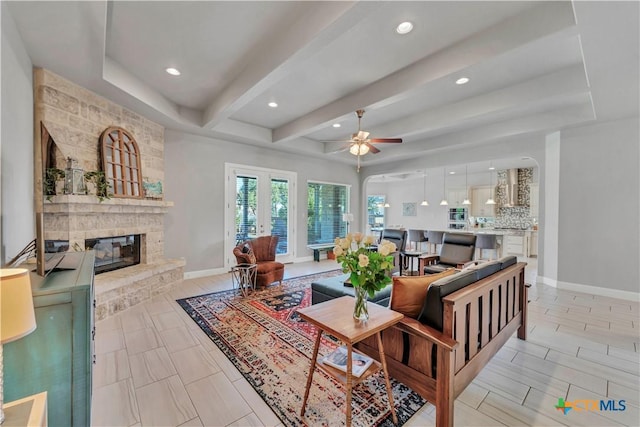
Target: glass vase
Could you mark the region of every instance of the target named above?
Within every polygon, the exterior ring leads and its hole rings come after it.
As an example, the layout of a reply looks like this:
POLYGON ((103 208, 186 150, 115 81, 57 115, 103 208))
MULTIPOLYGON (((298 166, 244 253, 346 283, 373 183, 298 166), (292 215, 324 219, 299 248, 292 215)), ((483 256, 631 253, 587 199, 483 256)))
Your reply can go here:
POLYGON ((367 321, 369 318, 367 303, 368 292, 360 286, 354 286, 355 298, 355 302, 353 315, 354 319, 361 321, 367 321))

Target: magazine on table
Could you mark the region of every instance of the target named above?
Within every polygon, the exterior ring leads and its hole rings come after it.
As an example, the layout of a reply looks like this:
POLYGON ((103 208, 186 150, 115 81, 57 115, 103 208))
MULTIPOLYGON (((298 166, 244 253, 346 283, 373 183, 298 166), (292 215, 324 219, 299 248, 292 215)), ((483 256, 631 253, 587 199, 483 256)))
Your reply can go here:
MULTIPOLYGON (((347 371, 347 348, 344 346, 340 346, 322 359, 322 362, 345 372, 347 371)), ((362 354, 352 351, 352 374, 357 377, 360 377, 368 368, 373 363, 373 359, 362 354)))

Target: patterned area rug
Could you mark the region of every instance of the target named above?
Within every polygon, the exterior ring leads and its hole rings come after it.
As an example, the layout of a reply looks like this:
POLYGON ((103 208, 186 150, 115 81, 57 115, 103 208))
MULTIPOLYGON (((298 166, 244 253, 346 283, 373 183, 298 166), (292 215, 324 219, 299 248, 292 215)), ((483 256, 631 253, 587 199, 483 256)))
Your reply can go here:
MULTIPOLYGON (((338 270, 333 272, 298 277, 253 293, 244 299, 237 290, 219 292, 177 300, 181 306, 223 352, 277 415, 285 425, 292 426, 344 425, 346 421, 346 388, 321 370, 315 371, 304 418, 299 416, 317 330, 298 316, 295 309, 309 306, 311 302, 311 283, 318 278, 334 276, 342 273, 338 270)), ((393 426, 382 371, 353 388, 352 397, 352 422, 354 426, 393 426)), ((399 425, 404 424, 425 402, 418 394, 403 384, 391 379, 393 394, 399 425)), ((318 357, 326 355, 342 343, 324 333, 318 357)))

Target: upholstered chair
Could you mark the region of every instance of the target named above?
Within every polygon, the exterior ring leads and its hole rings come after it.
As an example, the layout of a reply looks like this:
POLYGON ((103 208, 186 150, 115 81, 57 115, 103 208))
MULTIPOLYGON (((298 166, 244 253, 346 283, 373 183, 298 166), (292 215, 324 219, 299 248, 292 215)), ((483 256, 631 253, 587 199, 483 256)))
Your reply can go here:
POLYGON ((466 264, 474 259, 475 246, 476 242, 476 235, 469 233, 444 233, 442 247, 438 256, 433 256, 431 261, 433 263, 424 267, 424 274, 430 274, 439 273, 450 268, 462 268, 466 264))
POLYGON ((395 266, 392 270, 392 274, 400 273, 400 263, 401 259, 400 254, 405 251, 406 242, 407 238, 407 231, 403 229, 384 229, 381 236, 381 240, 386 240, 391 242, 395 244, 397 249, 394 253, 394 266, 395 266))
POLYGON ((408 236, 409 246, 411 247, 413 242, 415 242, 415 251, 422 251, 422 243, 428 241, 426 235, 427 231, 418 229, 408 229, 408 236))
POLYGON ((284 275, 284 264, 276 261, 276 249, 279 236, 262 236, 242 243, 234 248, 233 252, 236 258, 238 264, 257 264, 256 286, 266 287, 276 281, 281 283, 284 275))

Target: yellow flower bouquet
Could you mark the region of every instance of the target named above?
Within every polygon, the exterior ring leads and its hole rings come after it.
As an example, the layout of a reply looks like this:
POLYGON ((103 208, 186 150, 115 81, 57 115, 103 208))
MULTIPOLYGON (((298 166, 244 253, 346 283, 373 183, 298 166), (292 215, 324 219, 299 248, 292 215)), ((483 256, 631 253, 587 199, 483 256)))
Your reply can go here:
POLYGON ((333 251, 336 256, 336 260, 342 265, 342 272, 350 274, 350 281, 354 288, 356 303, 354 310, 354 317, 360 320, 368 320, 368 313, 366 303, 366 296, 373 297, 375 293, 388 285, 391 281, 390 273, 393 267, 394 258, 391 254, 397 250, 395 243, 384 240, 379 243, 377 248, 373 246, 374 236, 365 236, 361 233, 354 233, 342 238, 336 238, 333 251))

